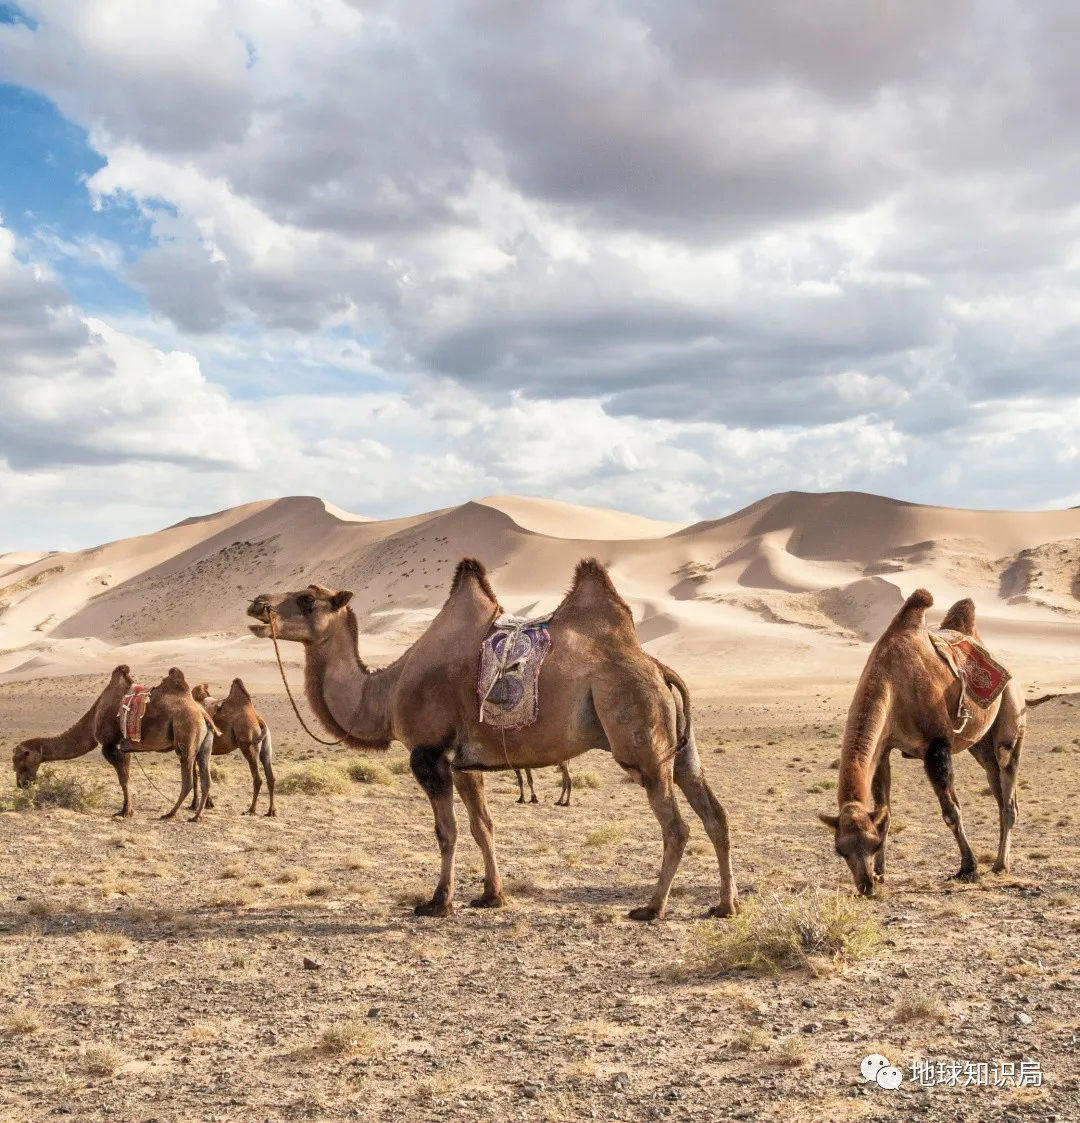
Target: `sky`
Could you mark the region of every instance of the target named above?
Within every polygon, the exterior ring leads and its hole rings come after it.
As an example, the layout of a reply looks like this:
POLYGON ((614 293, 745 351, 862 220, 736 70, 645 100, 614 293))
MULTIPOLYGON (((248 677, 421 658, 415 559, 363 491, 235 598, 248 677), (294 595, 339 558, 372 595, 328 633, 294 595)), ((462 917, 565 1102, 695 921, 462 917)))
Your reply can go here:
POLYGON ((269 496, 309 493, 376 518, 428 510, 499 492, 536 495, 684 521, 721 516, 774 491, 859 489, 926 503, 994 509, 1080 505, 1080 8, 1063 0, 822 0, 716 4, 714 0, 370 0, 23 0, 0 4, 0 550, 72 548, 149 531, 186 517, 269 496))

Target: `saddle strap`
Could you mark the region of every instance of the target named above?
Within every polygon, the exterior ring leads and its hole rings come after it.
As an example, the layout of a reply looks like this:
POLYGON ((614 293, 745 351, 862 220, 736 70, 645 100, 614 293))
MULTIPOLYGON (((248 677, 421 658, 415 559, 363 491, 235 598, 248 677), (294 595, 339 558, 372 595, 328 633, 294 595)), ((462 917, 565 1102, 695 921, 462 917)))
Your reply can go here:
POLYGON ((956 720, 960 723, 953 731, 954 735, 960 734, 966 726, 972 715, 970 708, 967 703, 967 685, 966 680, 957 663, 951 645, 941 636, 931 632, 930 637, 933 646, 938 654, 949 667, 960 684, 960 696, 957 709, 956 720))

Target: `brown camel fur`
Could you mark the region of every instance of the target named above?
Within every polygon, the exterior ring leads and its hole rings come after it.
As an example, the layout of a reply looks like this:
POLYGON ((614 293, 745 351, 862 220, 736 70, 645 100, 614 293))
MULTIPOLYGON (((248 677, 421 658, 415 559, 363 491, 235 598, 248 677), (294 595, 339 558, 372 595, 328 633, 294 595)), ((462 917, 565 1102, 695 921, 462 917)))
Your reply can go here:
MULTIPOLYGON (((961 685, 931 643, 924 613, 934 602, 928 591, 919 588, 910 596, 872 649, 849 709, 841 754, 838 788, 839 814, 818 816, 834 833, 837 853, 846 860, 861 895, 874 896, 876 883, 884 878, 890 818, 890 751, 896 747, 905 757, 921 759, 961 853, 961 866, 955 877, 965 881, 978 880, 977 861, 965 833, 954 786, 952 755, 969 749, 986 771, 1000 813, 999 851, 993 868, 996 873, 1009 869, 1011 831, 1016 819, 1016 782, 1026 722, 1025 702, 1013 680, 986 710, 970 702, 971 717, 957 732, 961 685)), ((953 604, 940 627, 962 632, 982 643, 975 624, 975 607, 969 598, 953 604)))
MULTIPOLYGON (((539 802, 535 792, 534 783, 531 769, 514 769, 516 775, 519 791, 518 803, 525 803, 523 773, 528 784, 530 795, 529 802, 535 804, 539 802)), ((568 766, 564 762, 557 766, 562 774, 562 791, 556 802, 556 806, 569 806, 572 783, 568 766)))
POLYGON ((209 762, 213 745, 213 735, 221 732, 205 709, 195 701, 182 671, 174 666, 168 674, 151 692, 142 723, 140 742, 121 741, 120 748, 123 753, 176 751, 180 761, 182 785, 180 795, 175 805, 160 818, 172 819, 194 787, 194 773, 197 766, 202 786, 201 800, 191 821, 199 821, 209 793, 209 762))
MULTIPOLYGON (((238 749, 248 764, 252 779, 253 791, 251 805, 245 814, 255 815, 262 784, 259 769, 260 762, 265 773, 269 796, 269 807, 266 817, 275 817, 275 782, 272 764, 272 743, 268 726, 255 709, 249 692, 240 678, 234 678, 227 697, 220 699, 210 697, 208 684, 201 684, 193 688, 192 695, 208 712, 222 732, 214 736, 212 756, 226 755, 238 749)), ((194 810, 198 797, 198 777, 196 782, 191 809, 194 810)), ((206 808, 213 808, 213 797, 207 796, 206 808)))
POLYGON ((458 565, 447 601, 421 637, 396 662, 379 671, 369 671, 358 655, 358 623, 348 604, 353 594, 312 585, 300 592, 257 596, 247 613, 261 622, 250 630, 267 637, 272 616, 278 636, 304 644, 307 699, 327 731, 354 746, 383 750, 394 738, 410 749, 413 774, 432 802, 442 870, 432 900, 416 908, 419 915, 445 916, 452 912, 457 827, 452 798, 455 787, 468 809, 472 834, 484 855, 484 894, 471 903, 477 907, 499 907, 505 902, 482 779, 482 771, 554 766, 594 748, 608 749, 623 769, 642 783, 663 832, 663 860, 656 888, 648 904, 629 913, 640 921, 662 917, 689 831, 677 805, 675 785, 679 786, 704 824, 718 856, 722 897, 712 913, 727 917, 737 908, 726 815, 703 775, 684 698, 683 735, 679 737, 679 708, 658 665, 641 648, 630 611, 601 565, 591 558, 578 564, 572 587, 548 623, 553 643, 540 671, 541 710, 536 721, 523 729, 502 731, 479 721, 476 681, 480 646, 501 609, 481 563, 467 558, 458 565))
POLYGON ((19 743, 12 752, 17 786, 25 789, 34 781, 41 763, 78 758, 101 746, 104 757, 114 767, 123 795, 123 805, 115 817, 127 817, 133 815, 133 804, 129 789, 130 758, 118 749, 122 736, 118 715, 122 698, 132 685, 129 666, 119 664, 113 671, 108 684, 88 711, 70 728, 59 736, 30 738, 19 743))

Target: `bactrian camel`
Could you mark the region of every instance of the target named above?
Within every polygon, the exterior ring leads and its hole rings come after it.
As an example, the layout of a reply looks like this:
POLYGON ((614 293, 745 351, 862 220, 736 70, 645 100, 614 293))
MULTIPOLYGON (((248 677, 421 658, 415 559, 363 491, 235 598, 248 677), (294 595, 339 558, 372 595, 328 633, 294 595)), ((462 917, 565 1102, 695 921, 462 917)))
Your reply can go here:
POLYGON ((726 815, 701 771, 683 684, 670 683, 682 693, 682 721, 665 672, 641 649, 630 610, 599 563, 590 559, 578 564, 571 589, 548 622, 552 645, 539 673, 540 710, 536 721, 520 730, 501 730, 480 722, 476 687, 479 650, 501 608, 481 563, 465 558, 457 567, 448 599, 421 637, 393 665, 371 672, 358 655, 358 621, 348 605, 353 593, 312 585, 301 591, 257 596, 248 609, 256 636, 269 637, 271 618, 278 637, 304 644, 306 697, 322 724, 334 736, 363 749, 386 749, 394 738, 409 748, 412 773, 432 802, 442 870, 431 900, 416 907, 418 915, 445 916, 452 912, 457 828, 453 802, 455 788, 468 809, 471 832, 484 856, 484 894, 470 903, 476 907, 499 907, 505 903, 483 783, 482 771, 554 766, 594 748, 607 749, 619 765, 644 786, 664 836, 660 876, 649 902, 629 913, 632 919, 648 920, 665 915, 669 890, 690 831, 676 804, 675 785, 682 790, 713 842, 720 869, 721 897, 711 914, 728 917, 737 905, 726 815))
MULTIPOLYGON (((529 802, 535 804, 539 802, 535 792, 534 783, 531 769, 514 769, 519 790, 519 796, 518 803, 525 803, 523 772, 528 784, 530 795, 529 802)), ((556 801, 556 806, 570 806, 570 795, 573 787, 569 769, 566 763, 560 763, 558 767, 562 777, 562 789, 559 797, 556 801)))
POLYGON ((118 717, 121 701, 132 685, 129 666, 119 664, 112 672, 109 682, 90 708, 72 727, 58 736, 29 738, 17 744, 13 751, 13 765, 18 787, 24 789, 33 784, 42 763, 73 759, 83 756, 100 746, 104 756, 116 772, 123 796, 123 804, 115 817, 125 817, 133 815, 133 804, 129 789, 130 758, 119 750, 122 734, 118 717))
MULTIPOLYGON (((836 852, 846 860, 860 894, 873 897, 877 883, 884 878, 890 819, 890 751, 897 748, 905 757, 920 758, 960 851, 961 863, 955 878, 964 881, 978 880, 976 857, 966 837, 954 784, 953 755, 969 749, 983 767, 1000 812, 999 849, 992 869, 998 873, 1009 869, 1011 833, 1017 815, 1016 784, 1026 724, 1026 704, 1013 679, 986 709, 972 703, 965 723, 959 716, 961 685, 932 644, 924 615, 934 602, 928 591, 919 588, 909 597, 871 651, 848 713, 838 773, 838 814, 818 816, 834 832, 836 852)), ((975 608, 971 599, 963 599, 950 608, 940 628, 961 632, 982 643, 975 624, 975 608)))
MULTIPOLYGON (((200 684, 193 688, 192 695, 208 712, 221 732, 214 735, 212 756, 226 755, 238 749, 248 764, 252 780, 252 798, 250 807, 244 814, 255 815, 262 782, 259 770, 260 761, 266 777, 269 799, 268 817, 275 817, 275 783, 272 762, 272 742, 268 726, 255 709, 249 692, 240 678, 235 678, 226 697, 222 699, 211 697, 208 684, 200 684)), ((197 776, 192 808, 197 804, 199 786, 197 776)), ((206 805, 208 809, 213 808, 213 799, 208 795, 206 805)))
POLYGON ((140 742, 131 742, 125 738, 119 743, 122 753, 176 751, 181 769, 181 793, 174 806, 160 818, 169 820, 175 816, 194 786, 194 771, 198 768, 202 791, 200 800, 191 821, 198 821, 204 808, 210 785, 209 766, 214 734, 220 732, 204 708, 195 701, 182 671, 174 667, 152 691, 143 717, 140 742))

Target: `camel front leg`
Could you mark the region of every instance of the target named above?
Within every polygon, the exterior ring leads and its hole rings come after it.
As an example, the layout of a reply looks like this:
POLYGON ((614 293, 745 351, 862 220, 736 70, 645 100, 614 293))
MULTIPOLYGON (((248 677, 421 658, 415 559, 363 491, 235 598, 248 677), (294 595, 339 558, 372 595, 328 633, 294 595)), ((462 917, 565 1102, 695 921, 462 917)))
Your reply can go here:
POLYGON ((470 901, 470 907, 485 908, 503 907, 506 903, 494 848, 493 825, 486 800, 482 773, 452 771, 453 783, 466 806, 469 817, 470 829, 473 838, 482 852, 485 868, 484 894, 470 901))
POLYGON ((535 804, 539 802, 535 791, 533 775, 530 769, 527 768, 524 770, 530 793, 530 803, 535 804))
POLYGON ((875 807, 875 814, 883 808, 887 811, 884 820, 878 829, 882 840, 874 860, 874 871, 876 880, 883 880, 886 870, 888 837, 891 819, 890 810, 891 776, 890 751, 887 746, 883 751, 872 781, 872 791, 875 807))
POLYGON ((130 755, 122 752, 118 744, 102 746, 102 752, 104 757, 115 770, 121 788, 123 799, 122 808, 112 817, 133 817, 133 803, 129 792, 130 755))
POLYGON ((272 761, 272 743, 269 729, 265 728, 260 742, 259 757, 267 783, 269 799, 269 809, 266 813, 267 817, 276 817, 275 798, 275 780, 272 761))
POLYGON ((449 764, 444 749, 434 746, 414 748, 410 755, 410 767, 417 781, 429 797, 435 818, 435 829, 441 857, 440 877, 431 901, 416 906, 414 914, 422 916, 444 917, 453 914, 454 876, 457 828, 453 804, 454 785, 449 764))
POLYGON ((718 904, 710 908, 708 915, 721 918, 733 915, 738 910, 738 897, 732 866, 728 820, 724 809, 702 773, 695 741, 691 735, 686 746, 678 754, 675 761, 674 778, 703 825, 714 846, 721 880, 721 898, 718 904))
POLYGON ((953 834, 961 853, 961 867, 954 876, 957 880, 969 882, 978 881, 977 860, 964 831, 960 806, 954 789, 951 745, 943 737, 931 742, 924 759, 924 767, 940 803, 943 817, 953 834))
POLYGON ((200 819, 204 808, 211 805, 210 794, 210 788, 211 780, 209 767, 213 746, 213 731, 208 725, 200 742, 195 750, 192 772, 197 768, 202 790, 201 797, 195 813, 189 821, 197 823, 200 819))
POLYGON ((524 788, 524 783, 522 770, 514 768, 514 770, 519 790, 519 797, 517 802, 522 804, 525 803, 524 788))

